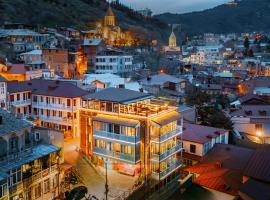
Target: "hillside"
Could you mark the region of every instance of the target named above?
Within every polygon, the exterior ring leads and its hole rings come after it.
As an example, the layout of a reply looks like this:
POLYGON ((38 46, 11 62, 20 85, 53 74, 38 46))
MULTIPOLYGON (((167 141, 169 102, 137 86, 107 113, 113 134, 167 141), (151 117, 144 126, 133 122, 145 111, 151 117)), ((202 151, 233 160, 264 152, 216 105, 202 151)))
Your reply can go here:
MULTIPOLYGON (((93 28, 95 26, 95 22, 102 19, 106 13, 108 6, 105 0, 34 0, 0 0, 0 24, 5 22, 22 23, 37 25, 37 24, 49 27, 64 26, 85 29, 93 28)), ((135 30, 146 35, 144 36, 150 39, 157 38, 163 38, 162 31, 167 28, 167 24, 163 23, 156 19, 145 19, 140 15, 127 7, 116 4, 112 6, 117 17, 117 20, 121 27, 127 30, 130 29, 135 30)))
POLYGON ((182 24, 182 30, 191 34, 195 34, 208 32, 221 33, 241 32, 260 31, 270 31, 270 11, 270 0, 243 0, 237 5, 221 5, 214 8, 199 12, 195 12, 184 14, 175 14, 167 13, 155 16, 155 18, 160 20, 166 23, 182 24))

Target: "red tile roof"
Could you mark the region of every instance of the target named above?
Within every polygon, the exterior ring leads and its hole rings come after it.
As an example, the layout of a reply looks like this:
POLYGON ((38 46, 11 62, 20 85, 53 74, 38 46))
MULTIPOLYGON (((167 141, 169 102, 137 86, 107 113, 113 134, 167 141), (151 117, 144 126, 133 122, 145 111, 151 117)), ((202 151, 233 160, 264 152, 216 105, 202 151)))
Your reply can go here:
POLYGON ((19 92, 28 91, 32 91, 33 94, 39 95, 50 96, 59 97, 72 98, 81 97, 87 94, 87 92, 81 89, 75 85, 71 83, 64 82, 58 81, 52 81, 46 80, 32 79, 34 80, 19 82, 8 82, 7 86, 7 90, 10 94, 19 92))
POLYGON ((224 134, 228 131, 224 129, 211 127, 194 124, 186 123, 184 123, 183 135, 183 139, 185 142, 185 140, 197 143, 203 144, 209 141, 213 138, 219 137, 219 134, 224 134), (216 133, 220 133, 218 134, 216 133))

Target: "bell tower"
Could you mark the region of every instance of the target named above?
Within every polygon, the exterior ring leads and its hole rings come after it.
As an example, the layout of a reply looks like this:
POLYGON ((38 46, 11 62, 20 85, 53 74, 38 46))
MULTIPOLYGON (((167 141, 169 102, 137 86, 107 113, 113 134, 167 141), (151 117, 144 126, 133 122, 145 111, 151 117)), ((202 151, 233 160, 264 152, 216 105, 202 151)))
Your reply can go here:
POLYGON ((104 26, 115 26, 116 22, 115 16, 112 9, 111 5, 110 4, 107 12, 107 14, 104 18, 104 26))

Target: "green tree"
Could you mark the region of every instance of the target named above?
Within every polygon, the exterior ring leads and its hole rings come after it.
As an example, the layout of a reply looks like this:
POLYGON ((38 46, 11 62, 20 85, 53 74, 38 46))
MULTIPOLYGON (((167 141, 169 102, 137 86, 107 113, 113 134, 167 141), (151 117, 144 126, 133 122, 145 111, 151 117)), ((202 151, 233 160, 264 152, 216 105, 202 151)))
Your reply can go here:
POLYGON ((211 97, 200 89, 202 88, 191 86, 193 87, 188 88, 187 90, 186 103, 189 105, 201 106, 204 105, 204 104, 209 102, 210 98, 211 97))
POLYGON ((229 117, 227 116, 226 115, 223 111, 212 106, 207 106, 200 108, 198 111, 199 116, 203 125, 210 126, 218 128, 223 128, 227 130, 233 130, 233 124, 229 117))
POLYGON ((245 37, 244 44, 245 49, 249 49, 250 45, 249 38, 247 37, 245 37))

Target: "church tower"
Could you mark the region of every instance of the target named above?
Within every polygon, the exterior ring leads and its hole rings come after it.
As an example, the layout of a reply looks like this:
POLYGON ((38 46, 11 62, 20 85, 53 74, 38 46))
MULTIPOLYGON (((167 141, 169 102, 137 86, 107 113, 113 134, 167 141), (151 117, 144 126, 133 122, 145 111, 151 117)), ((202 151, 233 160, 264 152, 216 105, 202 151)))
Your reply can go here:
POLYGON ((115 26, 116 22, 115 16, 112 10, 112 8, 110 5, 107 12, 107 14, 104 18, 104 26, 115 26))
POLYGON ((172 32, 169 38, 169 47, 171 48, 175 48, 177 45, 177 40, 173 30, 172 31, 172 32))

